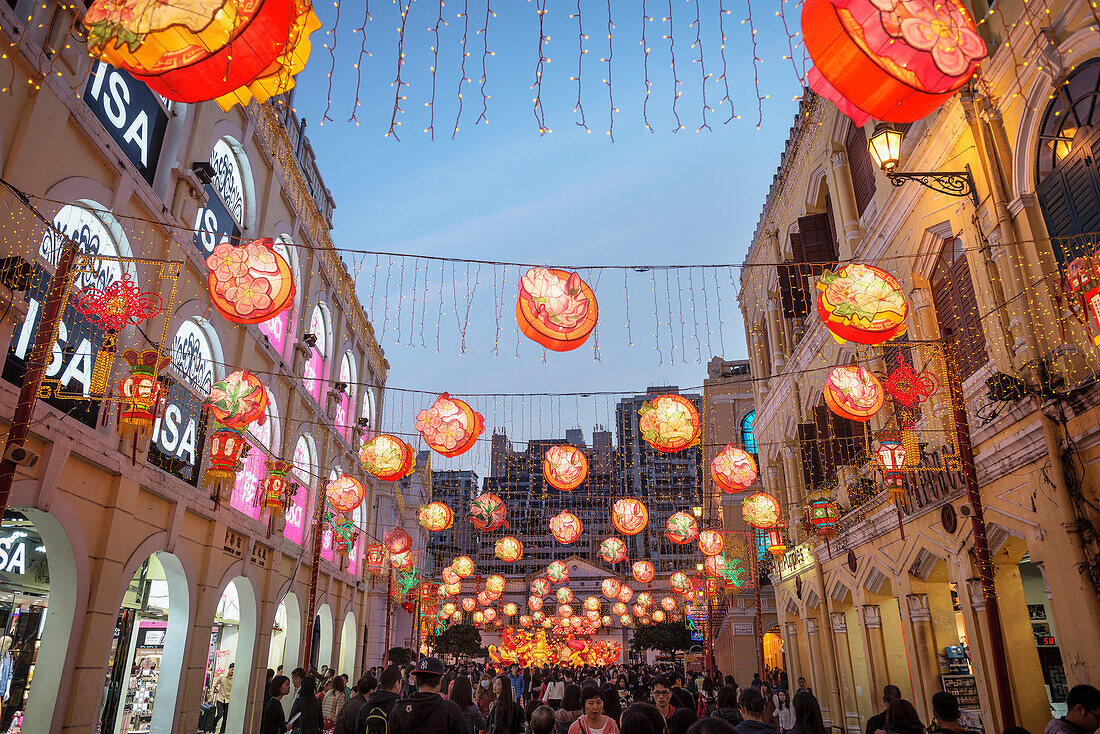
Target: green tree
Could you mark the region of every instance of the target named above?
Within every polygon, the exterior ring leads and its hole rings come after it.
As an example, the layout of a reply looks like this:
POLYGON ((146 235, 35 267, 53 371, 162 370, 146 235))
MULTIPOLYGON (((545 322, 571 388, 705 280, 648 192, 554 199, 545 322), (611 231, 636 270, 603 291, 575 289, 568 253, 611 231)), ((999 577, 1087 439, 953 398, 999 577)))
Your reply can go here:
POLYGON ((477 628, 470 624, 454 624, 435 637, 435 651, 437 655, 449 654, 458 657, 480 657, 483 651, 481 634, 477 628))
POLYGON ((692 643, 689 630, 683 622, 663 622, 646 625, 642 625, 635 628, 631 642, 631 649, 636 652, 644 650, 659 650, 670 655, 677 651, 685 651, 690 649, 692 643))
POLYGON ((388 654, 389 664, 403 666, 411 662, 413 657, 413 653, 411 649, 403 647, 391 647, 388 654))

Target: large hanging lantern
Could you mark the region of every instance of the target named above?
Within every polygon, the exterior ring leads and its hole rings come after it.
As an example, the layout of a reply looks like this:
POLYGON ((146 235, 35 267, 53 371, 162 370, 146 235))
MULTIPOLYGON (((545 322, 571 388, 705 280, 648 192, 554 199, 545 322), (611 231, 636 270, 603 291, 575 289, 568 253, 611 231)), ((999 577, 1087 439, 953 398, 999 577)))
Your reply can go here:
POLYGON ((266 238, 235 245, 224 238, 205 261, 209 270, 208 283, 212 304, 223 317, 235 323, 256 324, 269 320, 293 305, 295 290, 291 269, 285 258, 275 250, 273 239, 266 238))
POLYGON ((555 597, 560 604, 564 604, 571 603, 574 599, 574 595, 571 589, 567 587, 562 587, 557 590, 555 597))
POLYGON ((542 469, 545 480, 557 489, 564 491, 571 491, 584 482, 588 474, 588 463, 587 458, 581 450, 571 445, 552 445, 545 451, 542 469))
POLYGON ((606 562, 613 564, 626 560, 627 556, 627 549, 624 541, 618 537, 612 536, 603 540, 599 547, 598 556, 606 562))
POLYGON ((628 604, 632 600, 634 593, 632 588, 625 584, 623 584, 620 589, 617 599, 624 604, 628 604))
POLYGON ((931 114, 971 78, 988 51, 964 5, 957 0, 807 0, 802 7, 802 29, 806 48, 814 64, 806 77, 811 90, 831 101, 859 127, 871 119, 902 123, 913 122, 931 114))
POLYGON ((767 550, 775 559, 779 559, 784 553, 786 549, 786 543, 783 532, 786 526, 782 523, 778 523, 775 527, 765 531, 765 538, 764 543, 767 550))
POLYGON ((310 52, 309 34, 322 27, 308 0, 246 0, 242 2, 221 1, 143 4, 133 0, 95 0, 81 19, 88 35, 89 52, 137 78, 157 94, 174 101, 192 103, 214 100, 226 111, 236 104, 247 105, 253 99, 261 103, 294 87, 294 76, 304 68, 310 52))
POLYGON ((593 596, 589 596, 584 599, 583 605, 584 609, 588 611, 598 611, 600 607, 600 601, 597 597, 593 596))
POLYGON ((262 503, 262 509, 268 513, 268 538, 280 523, 285 514, 292 506, 299 486, 286 477, 293 469, 293 463, 279 459, 265 461, 267 474, 260 484, 257 501, 262 503))
POLYGON ((569 578, 568 569, 565 563, 559 560, 555 560, 548 565, 546 573, 549 580, 554 584, 558 584, 567 582, 569 578))
POLYGON ((559 543, 566 544, 570 544, 576 541, 580 536, 582 532, 582 525, 580 519, 574 514, 564 509, 562 512, 552 518, 549 523, 549 528, 552 535, 559 543))
POLYGON ((411 548, 412 540, 410 535, 401 528, 394 527, 383 535, 383 541, 388 551, 393 555, 397 555, 405 553, 411 548))
POLYGON ((542 577, 534 579, 531 583, 531 594, 540 597, 546 597, 550 592, 551 588, 549 580, 542 577))
POLYGON ((679 545, 686 545, 695 541, 699 534, 697 523, 693 516, 684 512, 676 512, 667 519, 665 537, 672 542, 679 545))
POLYGON ((491 532, 503 527, 507 527, 507 509, 502 499, 494 493, 483 493, 474 499, 471 504, 468 517, 473 526, 483 532, 491 532))
POLYGON ((486 578, 485 583, 485 588, 486 592, 499 597, 499 595, 503 593, 505 586, 505 577, 495 574, 486 578))
POLYGON ((779 522, 781 514, 781 507, 779 501, 773 496, 764 492, 756 492, 743 501, 742 514, 744 521, 753 528, 765 530, 773 527, 779 522))
POLYGON ((897 431, 884 431, 879 437, 879 445, 875 455, 876 461, 882 473, 885 485, 892 499, 899 502, 905 495, 904 481, 904 470, 908 461, 912 461, 901 433, 897 431))
POLYGON ((483 610, 483 614, 484 618, 487 622, 492 622, 497 618, 497 613, 495 609, 490 607, 483 610))
POLYGON ((477 601, 472 597, 464 597, 461 602, 462 609, 467 613, 472 612, 476 609, 477 605, 477 601))
POLYGON ((382 481, 397 481, 412 473, 414 464, 414 452, 410 445, 401 439, 388 434, 379 434, 362 445, 359 452, 359 459, 365 470, 382 481))
POLYGON ((516 318, 521 331, 524 335, 548 349, 560 352, 570 351, 583 345, 596 325, 598 317, 598 306, 593 291, 577 274, 561 270, 535 267, 530 269, 521 279, 516 309, 516 318))
POLYGON ((676 571, 670 575, 670 588, 675 592, 681 594, 685 594, 693 588, 690 578, 684 572, 676 571))
POLYGON ((421 526, 432 532, 441 532, 451 527, 453 520, 453 512, 449 506, 442 502, 434 501, 427 505, 420 507, 418 514, 418 521, 421 526))
POLYGON ((643 439, 652 447, 662 452, 671 453, 680 451, 699 442, 702 432, 701 420, 697 409, 691 401, 678 394, 664 394, 653 398, 642 405, 638 412, 640 417, 639 426, 643 439))
POLYGON ((646 527, 649 517, 648 511, 644 503, 634 498, 619 498, 612 504, 612 523, 617 531, 626 535, 634 535, 640 532, 646 527))
POLYGON ((518 612, 518 606, 514 603, 509 602, 503 605, 502 610, 505 616, 512 617, 516 616, 518 612))
POLYGON ((429 447, 444 456, 453 457, 463 454, 472 447, 484 429, 484 420, 482 415, 471 408, 469 404, 462 400, 450 397, 448 393, 442 393, 431 407, 417 413, 416 427, 429 447))
POLYGON ((724 541, 720 532, 713 530, 704 530, 700 532, 698 540, 698 546, 701 553, 706 556, 713 556, 722 552, 724 548, 724 541))
POLYGON ((704 569, 707 575, 713 578, 722 578, 726 561, 724 554, 715 555, 707 557, 704 562, 704 569))
POLYGON ((441 573, 442 579, 445 585, 451 585, 460 583, 461 579, 455 571, 450 567, 445 567, 441 573))
POLYGON ((483 607, 490 606, 497 597, 488 593, 484 590, 483 590, 477 594, 476 600, 479 605, 483 607))
POLYGON ((611 607, 612 612, 616 615, 621 615, 627 613, 628 609, 627 605, 624 603, 619 601, 615 601, 611 607))
POLYGON ((452 570, 461 578, 469 578, 474 572, 475 567, 473 561, 467 556, 463 555, 455 558, 451 565, 452 570))
POLYGON ((836 504, 828 494, 819 493, 811 495, 806 499, 807 521, 810 528, 818 538, 828 539, 836 535, 836 526, 839 519, 839 510, 836 504))
POLYGON ((563 603, 558 606, 557 611, 558 617, 562 619, 568 619, 572 617, 574 613, 573 608, 568 604, 563 603))
POLYGON ((213 385, 205 403, 213 416, 220 425, 243 432, 253 421, 262 426, 266 420, 266 411, 269 401, 267 390, 261 381, 246 370, 237 370, 213 385))
POLYGON ((543 606, 544 602, 543 598, 535 595, 531 595, 528 599, 528 607, 531 611, 536 612, 541 610, 543 606))
POLYGON ((345 473, 340 475, 326 485, 326 498, 331 506, 336 510, 343 513, 350 513, 360 506, 366 494, 366 489, 363 484, 353 477, 345 473))
POLYGON ((726 493, 735 493, 745 490, 755 482, 758 475, 756 462, 751 455, 731 442, 711 461, 711 476, 715 483, 726 493))
POLYGON ((827 376, 824 387, 824 399, 831 411, 840 417, 859 422, 866 422, 881 409, 885 399, 885 392, 877 377, 863 367, 855 365, 834 367, 827 376))
POLYGON ((643 584, 647 584, 653 581, 656 574, 656 570, 654 564, 647 560, 636 561, 632 565, 632 575, 636 582, 643 584))
POLYGON ((653 598, 651 593, 643 591, 636 595, 636 603, 640 604, 647 608, 653 606, 653 598))
POLYGON ((508 535, 501 538, 495 543, 495 555, 501 560, 507 563, 515 562, 522 557, 523 546, 521 542, 513 536, 508 535))
MULTIPOLYGON (((865 345, 877 345, 902 335, 906 330, 907 305, 902 287, 894 276, 879 268, 861 263, 849 263, 833 271, 825 269, 815 285, 820 292, 818 300, 818 314, 838 343, 849 341, 865 345)), ((939 0, 944 3, 954 0, 939 0)))
POLYGON ((621 583, 617 579, 611 578, 605 578, 601 583, 601 591, 608 599, 616 599, 621 587, 621 583))

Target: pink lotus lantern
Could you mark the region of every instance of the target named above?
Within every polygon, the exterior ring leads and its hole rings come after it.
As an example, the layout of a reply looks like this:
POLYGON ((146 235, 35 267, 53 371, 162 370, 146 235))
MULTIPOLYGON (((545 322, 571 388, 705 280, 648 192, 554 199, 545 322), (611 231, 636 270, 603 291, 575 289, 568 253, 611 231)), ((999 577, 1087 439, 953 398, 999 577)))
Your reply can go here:
POLYGON ((559 603, 564 604, 571 603, 574 598, 573 592, 567 587, 561 587, 556 593, 556 598, 559 603))
POLYGON ((543 469, 543 475, 547 482, 556 488, 563 491, 570 491, 581 485, 588 475, 588 460, 580 449, 570 445, 552 445, 544 454, 543 469))
POLYGON ((646 559, 641 561, 637 561, 632 564, 632 571, 633 577, 638 583, 647 584, 653 581, 656 574, 656 570, 654 564, 646 559))
POLYGON ((758 474, 756 463, 750 454, 730 443, 711 461, 711 475, 716 484, 726 493, 735 493, 745 490, 755 482, 758 474))
POLYGON ((340 475, 326 485, 326 497, 333 508, 339 512, 347 514, 359 507, 365 497, 366 489, 362 483, 345 473, 340 475))
POLYGON ((704 530, 699 534, 698 544, 700 551, 706 556, 712 556, 721 553, 724 548, 724 542, 721 533, 714 530, 704 530))
POLYGON ((547 568, 547 576, 552 583, 558 584, 567 582, 569 578, 567 566, 561 561, 556 560, 550 563, 547 568))
POLYGON ((619 592, 622 584, 616 579, 612 578, 605 578, 601 584, 601 591, 607 598, 612 599, 617 598, 619 592))
POLYGON ((599 547, 598 554, 601 559, 608 563, 614 564, 626 560, 627 556, 625 543, 619 538, 612 536, 602 541, 599 547))
POLYGON ((477 602, 474 598, 470 597, 466 597, 462 599, 461 604, 463 610, 468 613, 474 611, 477 606, 477 602))
POLYGON ((693 516, 684 512, 677 512, 670 516, 666 524, 666 530, 665 537, 674 543, 681 545, 685 545, 689 544, 697 539, 699 533, 697 523, 693 516))

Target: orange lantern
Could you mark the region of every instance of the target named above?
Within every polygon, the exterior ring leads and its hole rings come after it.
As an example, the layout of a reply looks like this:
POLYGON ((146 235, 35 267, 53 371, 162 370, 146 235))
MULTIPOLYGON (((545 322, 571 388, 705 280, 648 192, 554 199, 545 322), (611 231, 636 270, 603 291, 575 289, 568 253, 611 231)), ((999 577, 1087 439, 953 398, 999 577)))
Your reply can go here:
POLYGON ((508 535, 501 538, 495 543, 495 555, 504 562, 510 563, 520 559, 522 556, 523 547, 521 542, 513 536, 508 535))
POLYGON ((406 553, 411 547, 412 540, 407 532, 400 528, 394 528, 383 535, 383 541, 387 549, 391 554, 396 555, 406 553))
POLYGON ((474 573, 474 562, 467 556, 463 555, 455 558, 451 565, 452 570, 461 578, 467 578, 474 573))
POLYGON ((614 564, 626 560, 627 556, 626 547, 625 543, 619 538, 612 536, 602 541, 599 547, 598 554, 601 559, 608 563, 614 564))
POLYGON ((483 607, 489 607, 497 597, 484 591, 479 592, 476 598, 478 604, 483 607))
POLYGON ((653 581, 655 577, 656 571, 654 564, 646 559, 641 561, 637 561, 632 564, 632 573, 633 577, 638 583, 647 584, 653 581))
POLYGON ((564 562, 560 561, 552 561, 547 568, 547 577, 551 583, 558 584, 567 582, 569 578, 568 573, 568 569, 564 562))
POLYGON ((615 599, 617 596, 621 587, 621 583, 617 580, 613 578, 605 578, 601 583, 601 591, 608 599, 615 599))
POLYGON ((723 578, 723 573, 725 566, 725 559, 724 554, 715 555, 707 557, 704 563, 704 570, 711 578, 723 578))
POLYGON ((444 584, 444 590, 448 596, 457 596, 461 591, 461 583, 454 583, 452 584, 444 584))
POLYGON ((567 587, 563 587, 558 589, 555 596, 558 602, 562 604, 566 604, 572 602, 574 598, 573 592, 567 587))
POLYGON ((694 404, 689 400, 678 394, 664 394, 655 397, 643 404, 639 411, 639 428, 645 441, 656 450, 667 453, 677 452, 699 442, 702 431, 700 416, 694 404))
POLYGON ((642 531, 648 523, 649 516, 646 506, 640 500, 632 498, 622 498, 615 501, 612 507, 612 523, 617 531, 626 535, 634 535, 642 531))
POLYGON ((241 467, 240 461, 246 445, 242 432, 238 429, 219 427, 212 432, 209 441, 209 462, 202 481, 203 485, 211 487, 216 502, 220 502, 221 497, 232 490, 236 481, 236 473, 241 467))
POLYGON ((957 0, 898 0, 894 2, 875 2, 871 0, 808 0, 802 8, 802 29, 806 48, 814 63, 806 78, 812 91, 833 102, 860 127, 872 118, 892 122, 913 122, 931 114, 971 78, 988 51, 964 5, 957 0))
POLYGON ((533 626, 533 618, 529 615, 520 615, 519 620, 521 627, 525 628, 529 628, 533 626))
POLYGON ((666 596, 661 599, 660 605, 663 610, 667 612, 671 612, 676 609, 677 603, 672 597, 666 596))
POLYGON ((600 607, 600 602, 598 598, 594 596, 589 596, 585 598, 583 604, 584 608, 589 611, 598 611, 600 607))
POLYGON ((269 401, 266 389, 261 381, 246 370, 239 370, 230 374, 223 380, 214 383, 206 400, 205 404, 219 424, 228 428, 243 431, 253 422, 263 425, 266 420, 266 411, 269 401))
POLYGON ((133 0, 96 0, 82 18, 90 54, 130 73, 156 93, 170 100, 188 103, 216 100, 224 111, 236 104, 246 105, 253 99, 261 103, 292 88, 295 75, 303 69, 310 54, 309 34, 322 26, 308 0, 249 0, 237 3, 222 1, 145 5, 133 0))
POLYGON ((665 622, 666 616, 663 610, 658 609, 653 611, 651 617, 653 622, 658 624, 665 622))
POLYGON ((559 617, 563 619, 568 619, 572 617, 574 612, 573 608, 568 604, 559 604, 557 612, 559 617))
MULTIPOLYGON (((906 330, 907 304, 902 287, 894 276, 877 267, 860 263, 849 263, 833 271, 825 269, 815 285, 820 292, 818 300, 818 314, 838 343, 850 341, 864 345, 877 345, 902 335, 906 330)), ((955 0, 941 0, 949 5, 955 0)))
POLYGON ((485 622, 484 612, 480 611, 474 611, 472 615, 472 620, 475 625, 479 625, 485 622))
POLYGON ((511 617, 515 616, 518 612, 518 606, 514 603, 505 603, 502 610, 505 615, 511 617))
POLYGON ((611 609, 614 615, 621 615, 627 613, 628 609, 625 603, 617 601, 612 604, 611 609))
POLYGON ((620 602, 629 603, 633 597, 634 593, 632 588, 624 584, 623 584, 620 589, 619 593, 617 597, 620 602))
POLYGON ((570 544, 576 541, 580 537, 582 530, 582 525, 580 519, 574 514, 564 509, 563 511, 551 519, 549 525, 550 531, 553 536, 559 543, 566 544, 570 544))
POLYGON ((681 545, 686 545, 695 541, 699 534, 697 523, 693 516, 684 512, 676 512, 667 519, 665 537, 672 542, 681 545))
POLYGON ((781 508, 778 500, 772 495, 762 492, 758 492, 751 495, 743 501, 742 513, 744 521, 753 528, 764 530, 774 527, 780 521, 781 508))
POLYGON ((493 493, 483 493, 474 499, 471 504, 468 517, 473 526, 483 532, 491 532, 501 527, 507 527, 507 509, 500 497, 493 493))
POLYGON ((117 423, 118 432, 125 438, 131 438, 135 455, 138 442, 148 440, 163 403, 163 391, 156 375, 171 362, 171 358, 154 349, 139 352, 133 349, 126 349, 122 355, 128 366, 129 376, 117 383, 117 392, 120 404, 117 423))
POLYGON ((390 562, 392 567, 397 570, 407 570, 415 567, 415 560, 411 552, 406 551, 397 553, 391 553, 390 558, 390 562))
POLYGON ((768 551, 776 560, 782 557, 787 547, 783 531, 787 528, 785 524, 780 522, 774 527, 765 532, 765 544, 768 551))
POLYGON ((632 611, 635 617, 641 618, 647 614, 647 609, 643 604, 637 603, 632 606, 632 611))
POLYGON ((464 401, 450 397, 448 393, 442 393, 431 407, 421 411, 417 414, 416 429, 424 438, 429 447, 444 456, 453 457, 463 454, 472 447, 484 429, 484 420, 481 414, 476 412, 464 401))
POLYGON ((516 318, 521 331, 524 335, 548 349, 561 352, 570 351, 583 345, 594 328, 598 318, 598 306, 593 291, 577 274, 561 270, 535 267, 531 269, 521 278, 516 308, 516 318))
POLYGON ((726 493, 734 493, 745 490, 755 482, 758 475, 757 465, 751 454, 729 443, 711 462, 711 476, 715 483, 726 493))
POLYGON ((713 530, 705 530, 699 533, 698 545, 701 552, 706 556, 713 556, 722 552, 724 548, 724 542, 720 532, 713 530))
POLYGON ((448 617, 452 616, 457 609, 456 604, 448 602, 441 605, 440 609, 440 613, 448 617))
POLYGON ((693 588, 690 579, 687 574, 677 571, 670 575, 670 588, 674 591, 681 594, 685 594, 693 588))
POLYGON ((531 611, 536 612, 540 611, 543 607, 544 601, 542 597, 531 595, 528 599, 528 607, 531 611))
POLYGON ((584 452, 571 445, 566 444, 552 446, 545 451, 542 471, 546 481, 557 489, 564 491, 571 491, 584 482, 588 474, 588 462, 584 452))
POLYGON ((477 603, 475 599, 471 597, 466 597, 462 599, 461 604, 463 610, 468 613, 473 611, 477 608, 477 603))
POLYGON ((208 283, 212 304, 224 318, 236 323, 254 324, 269 320, 293 305, 295 287, 289 264, 274 248, 273 239, 264 238, 241 245, 235 245, 225 238, 216 246, 206 261, 209 270, 208 283))
POLYGON ((640 592, 636 598, 636 603, 640 604, 647 608, 653 605, 653 600, 652 595, 648 592, 640 592))
POLYGON ((450 567, 445 567, 441 573, 441 577, 445 585, 448 585, 460 583, 460 576, 450 567))
POLYGON ((396 481, 412 473, 414 464, 414 453, 409 444, 399 438, 386 434, 379 434, 362 445, 359 452, 359 459, 365 470, 377 478, 386 481, 396 481))
POLYGON ((885 398, 885 391, 876 376, 861 366, 848 365, 834 368, 829 372, 824 385, 824 399, 831 411, 840 417, 859 422, 866 422, 881 409, 885 398))
POLYGON ((628 614, 624 614, 620 616, 620 621, 621 625, 626 626, 630 626, 633 624, 633 620, 628 614))
POLYGON ((543 597, 547 596, 550 592, 550 583, 548 579, 540 577, 532 581, 531 586, 531 593, 536 596, 543 597))
POLYGON ((485 582, 485 589, 489 594, 497 596, 503 593, 505 586, 505 580, 503 576, 494 574, 488 577, 485 582))
POLYGON ((495 620, 497 616, 497 613, 495 609, 491 607, 484 609, 483 613, 484 619, 489 622, 491 622, 495 620))
POLYGON ((439 532, 447 529, 451 527, 453 520, 453 512, 449 506, 444 503, 438 501, 434 501, 426 505, 421 507, 418 513, 418 520, 420 525, 426 529, 433 532, 439 532))
MULTIPOLYGON (((366 494, 366 489, 362 483, 345 473, 340 475, 335 479, 329 482, 326 487, 326 497, 330 505, 336 510, 345 514, 350 513, 360 506, 366 494)), ((391 552, 401 552, 400 550, 396 551, 391 550, 391 552)))

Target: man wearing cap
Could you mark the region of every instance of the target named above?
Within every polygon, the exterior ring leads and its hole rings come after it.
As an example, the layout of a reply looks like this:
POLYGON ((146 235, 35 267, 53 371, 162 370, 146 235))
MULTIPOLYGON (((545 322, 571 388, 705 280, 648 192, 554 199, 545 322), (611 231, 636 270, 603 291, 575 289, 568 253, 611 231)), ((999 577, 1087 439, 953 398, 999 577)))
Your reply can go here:
POLYGON ((467 734, 467 728, 460 709, 457 704, 441 696, 440 691, 445 667, 440 659, 433 657, 424 657, 412 670, 417 686, 417 692, 396 702, 389 716, 388 734, 467 734))

